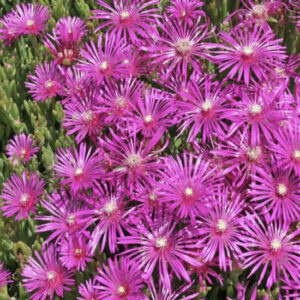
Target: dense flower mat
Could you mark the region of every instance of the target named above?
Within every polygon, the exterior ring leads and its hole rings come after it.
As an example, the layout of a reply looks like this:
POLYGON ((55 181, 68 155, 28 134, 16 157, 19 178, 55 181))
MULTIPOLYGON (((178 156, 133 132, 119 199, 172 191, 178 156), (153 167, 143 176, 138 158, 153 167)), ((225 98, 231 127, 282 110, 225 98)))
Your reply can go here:
POLYGON ((158 300, 193 299, 300 299, 300 97, 299 56, 300 5, 297 0, 209 0, 205 1, 193 0, 75 0, 11 1, 0 0, 0 139, 2 151, 0 158, 0 299, 158 300))

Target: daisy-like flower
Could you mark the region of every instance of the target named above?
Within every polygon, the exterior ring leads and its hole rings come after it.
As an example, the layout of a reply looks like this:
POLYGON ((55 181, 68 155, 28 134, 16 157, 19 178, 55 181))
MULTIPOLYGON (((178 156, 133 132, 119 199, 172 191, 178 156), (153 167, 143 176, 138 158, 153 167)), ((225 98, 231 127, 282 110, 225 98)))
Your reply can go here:
POLYGON ((60 96, 64 95, 64 91, 61 76, 57 69, 56 65, 52 62, 49 63, 45 62, 44 63, 36 66, 34 75, 27 75, 30 82, 26 82, 25 85, 29 90, 29 93, 33 95, 34 100, 39 101, 39 100, 43 102, 48 99, 61 95, 60 96))
POLYGON ((191 27, 186 23, 182 24, 177 22, 171 22, 166 16, 163 23, 157 21, 159 26, 162 28, 162 35, 158 39, 157 43, 144 49, 149 51, 149 56, 153 59, 152 63, 156 66, 167 68, 167 77, 172 70, 176 70, 179 74, 186 72, 189 64, 191 64, 194 70, 195 70, 202 75, 202 65, 198 58, 211 59, 208 51, 212 46, 203 42, 204 39, 208 39, 211 35, 209 31, 209 23, 207 22, 201 25, 191 27))
POLYGON ((152 138, 157 132, 162 136, 168 127, 172 126, 174 122, 173 115, 175 111, 173 102, 169 94, 164 93, 154 88, 150 90, 152 91, 146 90, 145 96, 137 99, 137 101, 132 103, 133 107, 133 111, 134 115, 130 118, 134 124, 133 126, 137 131, 142 133, 146 138, 152 138))
POLYGON ((160 135, 155 134, 150 141, 143 140, 139 140, 134 129, 134 135, 130 138, 117 135, 113 130, 109 130, 112 138, 100 138, 99 143, 104 152, 103 157, 107 156, 112 169, 111 174, 116 178, 120 179, 130 190, 139 182, 148 182, 149 176, 156 173, 161 166, 160 160, 157 156, 158 153, 162 152, 164 148, 155 151, 154 148, 159 141, 160 135))
POLYGON ((256 173, 251 175, 252 181, 249 194, 255 205, 255 209, 266 211, 266 207, 270 214, 270 221, 282 218, 284 222, 287 222, 299 220, 300 216, 300 179, 289 171, 284 171, 276 165, 276 160, 273 160, 273 167, 266 165, 265 168, 257 168, 256 173))
POLYGON ((97 186, 98 180, 102 178, 103 174, 102 168, 100 163, 102 158, 98 148, 94 151, 91 147, 87 149, 86 143, 81 143, 79 149, 73 148, 74 149, 69 148, 65 149, 60 148, 57 155, 57 159, 54 165, 54 169, 56 172, 56 177, 64 179, 59 183, 70 185, 71 190, 74 194, 81 190, 85 190, 92 187, 97 186))
POLYGON ((279 222, 271 222, 266 226, 261 219, 256 215, 249 215, 243 224, 244 232, 241 246, 246 247, 246 251, 240 255, 243 261, 244 268, 251 268, 251 271, 248 277, 249 277, 257 272, 261 269, 258 274, 260 274, 258 285, 267 277, 266 287, 269 288, 278 281, 281 275, 288 283, 290 278, 299 278, 300 268, 300 254, 299 249, 300 245, 299 236, 299 230, 291 231, 288 223, 282 224, 279 222), (266 272, 270 269, 270 273, 266 272))
POLYGON ((30 136, 26 136, 25 134, 21 134, 19 135, 15 135, 13 139, 9 140, 9 142, 6 147, 6 153, 9 157, 10 160, 14 161, 15 159, 20 160, 25 163, 28 161, 38 152, 39 148, 35 147, 35 143, 30 136))
POLYGON ((229 200, 230 196, 228 190, 225 188, 219 188, 217 192, 213 194, 213 198, 207 214, 206 216, 200 216, 202 221, 199 230, 201 237, 199 241, 199 247, 202 247, 201 254, 205 261, 212 261, 217 255, 220 269, 226 271, 228 266, 231 271, 232 267, 232 259, 238 260, 241 253, 239 245, 242 235, 240 224, 242 219, 241 214, 243 207, 243 203, 238 197, 231 195, 234 199, 229 200))
POLYGON ((290 123, 287 128, 281 128, 281 130, 277 131, 275 137, 278 143, 272 142, 270 146, 270 150, 274 151, 278 156, 281 163, 281 167, 285 170, 289 170, 289 171, 293 170, 300 177, 300 129, 299 122, 295 121, 290 123))
POLYGON ((19 37, 19 33, 17 31, 17 27, 15 23, 14 23, 16 15, 16 13, 15 11, 11 11, 11 12, 3 16, 0 20, 0 24, 2 25, 0 28, 0 40, 1 38, 4 42, 4 45, 11 45, 12 41, 13 41, 19 37))
POLYGON ((93 41, 84 48, 81 52, 82 56, 85 60, 81 59, 78 65, 78 69, 85 73, 87 78, 98 85, 102 84, 104 80, 109 78, 118 79, 123 78, 127 71, 127 66, 124 62, 124 53, 126 46, 123 40, 119 38, 115 35, 106 33, 103 38, 103 35, 99 35, 98 40, 97 47, 93 41))
POLYGON ((5 286, 9 283, 11 282, 10 278, 10 274, 11 275, 9 271, 5 270, 2 262, 0 260, 0 289, 5 286))
POLYGON ((205 15, 204 11, 200 10, 200 8, 205 4, 201 1, 195 0, 172 0, 171 5, 166 8, 166 12, 170 15, 171 19, 175 19, 178 21, 182 21, 187 22, 189 26, 193 26, 194 21, 195 21, 200 17, 205 15))
POLYGON ((135 257, 143 270, 145 279, 149 279, 154 271, 155 267, 158 267, 158 275, 164 287, 171 292, 171 281, 169 267, 180 280, 182 278, 190 283, 190 277, 185 267, 185 263, 196 266, 199 264, 194 257, 198 254, 193 250, 196 244, 198 236, 195 228, 181 227, 181 230, 176 229, 177 223, 171 216, 159 211, 154 217, 153 221, 148 214, 144 215, 140 222, 128 229, 130 235, 119 238, 119 243, 126 245, 136 245, 122 253, 125 255, 129 254, 129 258, 135 257))
POLYGON ((233 100, 232 99, 231 108, 224 109, 223 116, 233 122, 228 131, 228 136, 234 134, 240 128, 244 131, 249 131, 250 140, 252 145, 255 145, 260 143, 263 137, 266 139, 271 141, 273 139, 273 135, 277 130, 279 123, 283 120, 284 116, 282 111, 277 109, 276 94, 265 91, 256 87, 254 91, 239 90, 238 93, 241 101, 233 100))
POLYGON ((204 143, 220 133, 226 132, 227 126, 223 116, 224 106, 227 98, 222 90, 222 86, 217 81, 213 82, 212 77, 208 77, 201 82, 201 83, 190 81, 189 87, 187 91, 181 91, 181 100, 177 101, 176 103, 179 110, 179 117, 182 123, 178 130, 180 130, 179 135, 182 134, 191 124, 188 137, 188 141, 194 141, 199 132, 202 132, 201 142, 204 143))
POLYGON ((59 258, 63 266, 65 266, 69 270, 75 269, 79 271, 84 271, 87 263, 92 261, 93 253, 87 239, 83 235, 79 234, 73 234, 75 235, 67 236, 60 245, 59 255, 60 254, 59 258))
POLYGON ((284 59, 287 57, 285 47, 280 45, 281 39, 274 39, 275 36, 271 29, 264 30, 262 27, 256 25, 249 29, 248 27, 242 28, 237 27, 229 33, 221 32, 219 34, 220 39, 226 43, 217 45, 221 50, 215 51, 215 60, 222 72, 228 69, 230 70, 227 77, 231 79, 235 78, 239 81, 243 80, 247 86, 250 81, 255 81, 255 77, 258 81, 268 80, 268 75, 273 73, 276 67, 282 67, 284 59))
POLYGON ((55 239, 56 244, 60 242, 64 238, 68 236, 73 236, 77 234, 81 234, 87 236, 86 229, 90 226, 93 221, 91 217, 91 211, 85 208, 86 207, 82 207, 77 203, 79 202, 78 198, 70 198, 63 190, 60 195, 56 190, 52 195, 47 196, 48 199, 41 202, 43 208, 47 211, 47 215, 39 215, 34 218, 45 223, 37 225, 37 232, 51 232, 50 236, 47 238, 46 242, 49 242, 55 239))
POLYGON ((144 294, 142 290, 144 286, 143 282, 142 275, 139 264, 133 260, 130 260, 123 256, 122 256, 118 262, 116 256, 114 260, 108 259, 108 265, 103 265, 103 268, 98 270, 99 275, 95 277, 100 284, 99 288, 100 294, 101 299, 114 300, 129 300, 144 299, 144 294))
POLYGON ((67 129, 67 134, 70 135, 76 133, 76 142, 79 143, 87 136, 97 135, 103 127, 104 123, 104 116, 99 111, 99 102, 97 93, 96 89, 85 89, 81 93, 79 92, 72 97, 72 101, 70 101, 64 106, 64 110, 65 116, 63 119, 62 124, 65 129, 67 129))
POLYGON ((127 78, 118 82, 112 81, 106 83, 104 87, 104 92, 101 96, 100 100, 104 107, 104 108, 100 110, 105 112, 107 116, 105 120, 110 124, 114 124, 118 123, 122 120, 126 119, 131 113, 132 109, 139 98, 143 97, 141 95, 145 87, 144 83, 136 79, 127 78))
POLYGON ((118 37, 118 38, 123 37, 134 43, 138 41, 142 37, 144 38, 148 36, 147 33, 152 31, 151 23, 155 23, 158 11, 158 7, 154 7, 160 2, 157 0, 147 0, 142 2, 138 0, 123 0, 119 1, 115 0, 113 2, 113 7, 103 0, 97 0, 97 3, 104 9, 100 10, 95 10, 92 12, 96 15, 90 18, 99 19, 103 21, 97 28, 97 31, 107 27, 110 32, 118 37))
POLYGON ((33 300, 45 300, 49 295, 49 299, 53 299, 55 295, 63 298, 64 291, 71 291, 70 286, 74 285, 75 281, 71 278, 73 274, 60 264, 57 257, 57 254, 53 245, 51 243, 47 248, 43 250, 43 255, 41 256, 36 250, 35 253, 36 259, 32 257, 29 258, 27 263, 24 268, 22 274, 23 280, 22 278, 23 285, 26 289, 28 293, 32 293, 31 298, 33 300))
POLYGON ((82 283, 80 284, 78 289, 80 296, 76 298, 78 299, 76 300, 102 300, 101 295, 100 297, 100 292, 98 289, 98 287, 95 279, 93 280, 88 280, 84 283, 82 283))
POLYGON ((49 12, 48 7, 44 7, 38 4, 27 3, 29 4, 25 4, 17 5, 15 12, 14 20, 12 20, 15 25, 17 29, 17 33, 20 35, 24 35, 28 34, 37 35, 41 34, 47 27, 47 22, 50 17, 50 13, 49 12))
POLYGON ((215 178, 214 173, 215 169, 210 168, 210 161, 204 161, 202 156, 195 157, 193 154, 184 153, 182 157, 178 156, 175 158, 171 157, 165 158, 161 174, 161 182, 158 193, 160 201, 164 202, 170 211, 175 211, 180 218, 190 218, 193 222, 197 216, 206 212, 206 206, 208 197, 216 187, 218 180, 215 178))
POLYGON ((111 253, 115 253, 117 249, 117 236, 124 236, 124 228, 127 229, 127 217, 135 208, 127 209, 126 211, 126 204, 125 199, 126 195, 125 191, 121 186, 114 188, 105 185, 103 186, 99 186, 98 190, 95 191, 97 201, 93 205, 92 215, 95 222, 99 221, 98 222, 94 229, 91 237, 89 242, 94 253, 99 244, 100 248, 100 252, 103 252, 107 243, 108 243, 109 247, 111 253))
POLYGON ((4 216, 9 217, 15 215, 15 220, 19 221, 19 220, 23 218, 27 219, 30 213, 35 212, 35 206, 38 202, 40 198, 43 193, 44 185, 44 180, 42 179, 40 180, 37 174, 31 174, 28 176, 24 171, 21 178, 18 175, 14 174, 3 185, 4 186, 0 197, 4 200, 1 207, 4 216))

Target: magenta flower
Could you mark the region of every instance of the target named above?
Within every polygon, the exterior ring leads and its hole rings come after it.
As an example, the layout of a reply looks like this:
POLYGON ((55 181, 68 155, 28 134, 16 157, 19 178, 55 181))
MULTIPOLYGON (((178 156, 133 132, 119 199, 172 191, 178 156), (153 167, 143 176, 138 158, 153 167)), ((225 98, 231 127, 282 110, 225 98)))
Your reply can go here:
POLYGON ((202 41, 211 37, 211 32, 209 32, 209 26, 208 22, 197 26, 189 27, 187 23, 182 24, 177 22, 172 22, 165 16, 163 24, 157 21, 162 30, 162 35, 158 39, 157 43, 145 49, 149 50, 149 56, 153 59, 152 64, 161 68, 166 68, 167 70, 166 78, 172 70, 176 70, 180 74, 186 72, 189 64, 198 72, 202 75, 202 65, 198 58, 210 59, 208 51, 212 46, 202 41))
POLYGON ((237 81, 241 81, 243 76, 246 85, 249 85, 250 80, 252 81, 259 80, 257 81, 268 80, 268 75, 273 73, 274 68, 283 66, 282 64, 286 57, 285 47, 280 45, 281 39, 274 39, 275 36, 271 29, 265 30, 261 27, 256 25, 251 29, 246 28, 244 29, 237 27, 229 33, 223 32, 218 33, 220 37, 226 44, 218 44, 218 47, 222 49, 222 50, 215 51, 216 55, 215 58, 216 62, 219 66, 221 72, 230 69, 227 77, 231 79, 236 78, 237 74, 237 81))
POLYGON ((96 15, 90 18, 99 19, 103 21, 98 27, 96 31, 101 30, 107 26, 109 31, 118 38, 123 37, 134 43, 143 37, 144 38, 148 36, 147 33, 152 31, 151 24, 156 22, 158 10, 155 6, 160 2, 157 0, 148 0, 141 2, 138 0, 129 0, 113 1, 113 7, 106 2, 101 0, 97 0, 97 3, 101 6, 102 10, 95 10, 92 12, 96 15))
POLYGON ((104 252, 105 247, 108 242, 110 253, 114 253, 118 250, 117 243, 117 236, 124 236, 124 231, 128 226, 126 221, 129 214, 131 214, 134 208, 128 209, 126 211, 126 204, 125 200, 126 194, 122 187, 118 187, 114 189, 106 185, 104 186, 99 186, 98 190, 95 191, 97 201, 91 205, 93 206, 92 215, 95 224, 98 220, 98 224, 95 227, 89 242, 91 246, 93 253, 99 245, 100 247, 100 252, 104 252))
POLYGON ((0 25, 1 23, 2 27, 0 27, 0 40, 1 38, 4 42, 4 45, 11 45, 12 41, 13 41, 18 38, 20 34, 17 31, 17 27, 15 23, 16 13, 15 11, 11 11, 11 12, 5 15, 0 19, 0 25))
POLYGON ((161 136, 164 134, 168 127, 173 126, 174 120, 173 121, 175 111, 174 106, 172 99, 169 94, 163 93, 156 89, 150 89, 152 91, 146 90, 144 97, 139 97, 136 102, 131 103, 134 115, 130 117, 134 125, 133 126, 137 132, 141 132, 146 138, 150 138, 157 134, 161 136))
POLYGON ((30 136, 26 136, 24 133, 19 135, 15 135, 14 138, 9 140, 9 142, 6 147, 7 152, 6 153, 9 157, 10 160, 14 161, 15 159, 20 160, 25 163, 31 159, 38 151, 39 149, 38 147, 34 147, 35 145, 34 141, 32 140, 30 136))
POLYGON ((175 19, 179 21, 187 22, 189 26, 193 26, 194 22, 200 18, 198 17, 205 16, 205 12, 199 9, 205 4, 201 1, 195 0, 172 0, 171 5, 166 8, 166 12, 170 15, 171 19, 175 19))
POLYGON ((74 194, 81 190, 85 190, 92 187, 97 186, 98 180, 103 177, 103 173, 101 165, 101 155, 98 148, 94 151, 91 147, 87 149, 86 143, 81 143, 79 149, 73 148, 74 149, 69 148, 65 149, 60 148, 57 155, 57 159, 54 165, 54 169, 56 172, 56 177, 64 179, 59 183, 70 185, 71 190, 74 194))
POLYGON ((80 94, 79 92, 72 96, 72 100, 67 103, 64 107, 65 118, 63 118, 62 126, 67 130, 67 134, 70 135, 76 133, 76 142, 79 143, 87 136, 96 136, 103 129, 104 121, 104 115, 99 113, 99 102, 97 92, 96 90, 89 90, 85 89, 80 94))
POLYGON ((163 172, 161 172, 161 182, 158 193, 160 200, 167 205, 169 211, 175 211, 180 218, 190 218, 194 223, 196 216, 206 213, 206 205, 208 200, 208 196, 215 190, 218 180, 213 175, 215 169, 211 168, 209 161, 204 161, 201 155, 197 157, 192 154, 183 153, 183 156, 177 156, 176 158, 168 157, 164 160, 163 172))
POLYGON ((88 236, 86 229, 90 226, 93 221, 91 217, 91 211, 83 207, 78 204, 78 199, 69 198, 69 197, 65 192, 61 191, 61 194, 55 191, 51 196, 49 195, 47 196, 48 200, 43 200, 41 203, 43 207, 47 212, 47 215, 40 215, 35 217, 36 220, 42 221, 45 223, 37 225, 37 232, 51 232, 50 236, 46 240, 48 243, 54 239, 56 244, 64 238, 68 236, 73 236, 78 234, 82 234, 88 236))
POLYGON ((246 222, 243 224, 244 230, 243 240, 240 245, 247 248, 247 250, 239 256, 243 259, 243 264, 246 269, 251 267, 251 271, 248 277, 249 277, 259 271, 260 275, 258 283, 259 285, 265 277, 267 277, 266 287, 269 288, 278 281, 281 274, 287 282, 291 278, 299 278, 300 262, 300 256, 299 249, 300 245, 299 236, 299 230, 292 231, 288 224, 281 224, 277 222, 270 223, 266 226, 257 215, 247 216, 246 222))
POLYGON ((292 171, 293 169, 297 176, 300 176, 300 130, 298 122, 293 122, 287 126, 289 128, 281 128, 281 130, 277 131, 275 137, 278 143, 272 142, 270 146, 270 150, 274 151, 278 156, 280 160, 282 169, 292 171))
POLYGON ((159 141, 160 135, 156 134, 150 141, 140 140, 139 139, 133 130, 134 135, 130 138, 118 135, 113 130, 109 130, 112 138, 100 138, 99 143, 104 152, 104 156, 109 161, 111 168, 111 175, 120 180, 131 190, 136 183, 141 182, 148 182, 149 176, 156 173, 161 166, 159 159, 156 155, 164 150, 163 149, 155 150, 153 149, 159 141))
POLYGON ((23 280, 22 278, 23 285, 26 289, 28 293, 32 293, 31 298, 33 300, 45 300, 49 295, 49 299, 53 299, 55 295, 63 297, 64 291, 70 291, 70 286, 74 285, 75 281, 71 277, 72 273, 62 266, 59 262, 57 258, 57 254, 53 245, 51 243, 43 252, 42 257, 36 250, 35 252, 36 260, 32 257, 29 258, 27 263, 24 268, 22 274, 23 280))
POLYGON ((265 168, 257 168, 256 173, 251 175, 252 181, 250 187, 251 189, 249 193, 251 200, 255 204, 254 208, 259 210, 263 213, 267 211, 271 213, 270 220, 279 220, 282 218, 284 222, 289 222, 298 220, 300 217, 300 196, 299 192, 300 184, 300 179, 290 172, 284 171, 276 165, 276 160, 272 160, 273 167, 266 165, 265 168))
POLYGON ((179 112, 179 117, 182 123, 178 130, 180 130, 179 135, 180 135, 191 125, 188 137, 188 141, 194 141, 199 133, 202 132, 201 142, 204 143, 209 140, 211 140, 217 135, 226 131, 228 127, 224 119, 224 115, 223 113, 226 108, 226 101, 228 97, 222 89, 222 86, 217 81, 213 82, 212 77, 208 77, 199 83, 190 80, 189 84, 189 88, 181 92, 181 97, 182 99, 176 102, 179 112))
POLYGON ((12 281, 10 279, 11 273, 9 271, 5 270, 3 265, 1 261, 0 262, 0 289, 5 286, 12 281))
POLYGON ((193 250, 197 241, 197 236, 196 229, 191 229, 188 227, 182 227, 180 230, 176 229, 177 222, 169 216, 165 216, 161 213, 157 213, 153 221, 146 213, 143 219, 134 226, 128 229, 130 235, 119 238, 119 243, 126 245, 136 245, 124 251, 123 254, 125 255, 129 254, 129 258, 135 257, 143 270, 145 279, 149 279, 154 271, 155 267, 158 267, 158 274, 162 284, 165 288, 171 291, 171 281, 169 267, 180 280, 182 278, 186 281, 190 282, 190 277, 185 267, 185 263, 196 266, 198 265, 198 261, 192 257, 198 255, 193 250))
POLYGON ((77 234, 68 236, 61 242, 60 247, 59 254, 60 254, 59 258, 61 263, 69 270, 75 269, 78 271, 84 271, 87 263, 92 261, 93 252, 92 251, 87 239, 82 235, 77 234))
POLYGON ((94 42, 87 44, 85 49, 82 49, 82 56, 85 60, 81 59, 78 65, 78 69, 86 73, 87 78, 88 78, 92 81, 98 85, 102 84, 104 80, 109 78, 118 79, 123 78, 127 71, 127 66, 124 62, 124 58, 123 56, 126 46, 122 40, 114 35, 106 33, 103 41, 103 35, 99 35, 98 40, 97 47, 94 42))
POLYGON ((201 238, 199 241, 199 247, 202 247, 201 254, 205 261, 212 261, 217 255, 220 269, 226 271, 228 264, 230 271, 232 268, 232 259, 238 260, 242 251, 240 250, 239 243, 243 236, 241 230, 240 224, 242 219, 241 213, 243 209, 244 204, 238 197, 234 196, 232 200, 228 202, 229 196, 229 191, 225 188, 219 188, 217 192, 213 196, 207 215, 200 216, 202 222, 199 231, 201 238))
POLYGON ((33 4, 30 3, 26 4, 17 5, 13 21, 15 25, 17 30, 17 34, 22 35, 30 34, 34 35, 38 35, 45 31, 47 27, 47 22, 50 17, 50 13, 49 12, 48 7, 44 7, 38 4, 33 4))
POLYGON ((52 62, 49 64, 45 62, 45 63, 36 66, 34 75, 28 75, 28 79, 32 82, 26 82, 25 85, 29 90, 29 93, 33 95, 34 100, 39 101, 39 100, 43 102, 47 99, 53 98, 59 95, 61 96, 65 94, 64 93, 63 85, 61 76, 57 69, 56 65, 52 62))
POLYGON ((80 296, 76 298, 78 299, 76 300, 102 300, 96 281, 97 280, 88 280, 83 284, 82 282, 79 286, 79 292, 80 296))
POLYGON ((144 293, 141 291, 144 286, 139 264, 133 260, 130 260, 123 256, 121 256, 119 263, 116 257, 113 261, 108 257, 108 265, 103 265, 103 269, 98 269, 99 275, 95 277, 100 284, 99 288, 100 290, 100 295, 101 299, 114 300, 129 300, 144 299, 144 293))
POLYGON ((15 215, 15 220, 19 221, 21 218, 28 219, 30 213, 34 213, 36 208, 35 207, 43 193, 44 187, 44 179, 39 180, 38 174, 30 174, 29 176, 23 171, 21 179, 18 175, 14 174, 6 181, 8 182, 3 184, 3 188, 1 196, 0 196, 3 200, 1 208, 4 216, 9 217, 15 215))

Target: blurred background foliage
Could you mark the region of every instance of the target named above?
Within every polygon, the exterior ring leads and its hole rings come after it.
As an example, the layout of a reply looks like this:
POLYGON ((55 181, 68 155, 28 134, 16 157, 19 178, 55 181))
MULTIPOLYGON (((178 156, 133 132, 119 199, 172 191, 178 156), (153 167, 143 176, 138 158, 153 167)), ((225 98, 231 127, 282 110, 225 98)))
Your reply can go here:
MULTIPOLYGON (((23 165, 14 165, 6 158, 5 149, 9 139, 20 133, 30 134, 36 140, 40 150, 37 156, 26 166, 29 171, 38 171, 41 177, 47 181, 47 191, 52 191, 54 183, 52 167, 54 154, 59 147, 75 145, 74 138, 67 135, 61 126, 63 111, 61 104, 57 99, 52 99, 43 103, 33 101, 27 91, 24 84, 29 73, 33 73, 36 65, 45 60, 51 61, 51 56, 42 43, 40 36, 34 41, 27 36, 23 36, 5 48, 0 40, 0 147, 1 151, 0 158, 0 190, 4 181, 14 172, 21 174, 24 169, 23 165)), ((35 233, 35 223, 33 219, 16 222, 12 218, 8 219, 0 215, 0 259, 13 274, 14 283, 9 285, 9 289, 0 289, 0 300, 9 299, 28 299, 20 280, 20 273, 24 263, 34 250, 40 250, 44 238, 40 235, 35 233)), ((92 9, 97 9, 98 6, 94 0, 42 0, 38 1, 0 0, 0 17, 11 11, 18 3, 39 3, 47 6, 51 9, 52 13, 47 32, 50 32, 60 18, 67 16, 77 16, 87 21, 90 39, 98 20, 88 20, 92 9)), ((203 9, 211 19, 212 27, 216 25, 216 32, 220 29, 228 30, 228 25, 221 24, 225 18, 235 10, 241 7, 241 0, 206 0, 203 9)), ((295 24, 287 21, 288 15, 284 11, 277 19, 271 20, 271 24, 277 36, 283 39, 289 53, 295 53, 300 47, 300 40, 295 29, 295 24)), ((210 291, 204 291, 203 297, 209 292, 209 299, 220 299, 232 294, 238 274, 230 274, 225 275, 225 288, 221 292, 219 286, 210 291)), ((84 274, 76 274, 77 283, 82 282, 84 278, 88 278, 95 271, 96 265, 92 264, 84 274)), ((65 293, 64 299, 76 299, 75 293, 65 293)), ((160 10, 163 11, 164 6, 168 4, 169 0, 161 0, 160 10)), ((233 22, 238 21, 234 17, 233 22)))

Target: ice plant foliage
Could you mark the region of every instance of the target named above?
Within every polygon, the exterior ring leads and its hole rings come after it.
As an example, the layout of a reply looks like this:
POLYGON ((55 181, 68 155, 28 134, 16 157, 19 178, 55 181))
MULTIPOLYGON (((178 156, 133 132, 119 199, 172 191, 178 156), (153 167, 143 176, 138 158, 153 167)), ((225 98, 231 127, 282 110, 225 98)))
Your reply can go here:
POLYGON ((0 158, 0 299, 154 300, 227 299, 249 300, 262 299, 300 299, 300 55, 297 51, 300 7, 297 0, 243 0, 239 1, 195 0, 105 0, 89 1, 53 0, 48 7, 35 3, 40 1, 1 1, 0 18, 0 137, 3 153, 0 158), (11 3, 21 3, 10 10, 11 3))

